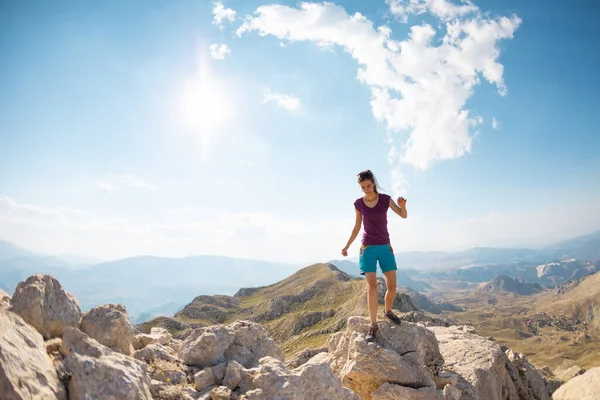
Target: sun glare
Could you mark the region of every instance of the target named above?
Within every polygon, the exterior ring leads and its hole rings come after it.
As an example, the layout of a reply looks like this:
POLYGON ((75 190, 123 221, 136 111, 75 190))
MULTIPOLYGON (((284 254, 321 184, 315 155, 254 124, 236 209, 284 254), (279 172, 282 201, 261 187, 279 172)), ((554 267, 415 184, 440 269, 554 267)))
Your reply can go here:
POLYGON ((216 75, 211 71, 209 62, 202 61, 195 77, 190 78, 185 81, 178 95, 178 113, 181 121, 185 128, 200 140, 203 154, 207 154, 212 139, 219 134, 232 112, 232 105, 230 99, 227 95, 225 86, 216 75))

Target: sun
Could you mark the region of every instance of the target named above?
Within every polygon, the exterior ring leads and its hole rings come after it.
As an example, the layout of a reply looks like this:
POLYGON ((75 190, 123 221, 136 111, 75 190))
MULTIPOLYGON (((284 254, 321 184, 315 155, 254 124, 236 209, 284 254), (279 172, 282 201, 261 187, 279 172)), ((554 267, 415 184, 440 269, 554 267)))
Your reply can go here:
POLYGON ((209 62, 201 62, 196 75, 184 81, 178 93, 178 102, 177 106, 179 118, 185 129, 200 140, 203 153, 207 154, 211 142, 224 128, 225 124, 231 116, 233 109, 230 98, 227 93, 227 89, 218 76, 211 70, 209 62))

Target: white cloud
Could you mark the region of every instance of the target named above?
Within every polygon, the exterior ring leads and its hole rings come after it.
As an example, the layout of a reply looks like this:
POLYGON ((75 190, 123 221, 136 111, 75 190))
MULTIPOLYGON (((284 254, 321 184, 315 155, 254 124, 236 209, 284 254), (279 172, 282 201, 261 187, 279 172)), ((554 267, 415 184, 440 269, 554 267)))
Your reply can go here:
POLYGON ((224 59, 226 55, 231 53, 231 49, 225 44, 222 44, 214 43, 210 45, 210 53, 212 58, 218 60, 222 60, 224 59))
POLYGON ((291 95, 271 92, 270 88, 264 88, 262 94, 263 92, 263 102, 265 103, 274 102, 278 108, 282 108, 290 111, 294 111, 299 110, 302 106, 302 102, 298 97, 291 95))
POLYGON ((127 187, 131 187, 138 188, 146 190, 154 191, 158 190, 158 187, 150 184, 132 175, 126 174, 112 175, 108 180, 98 182, 98 187, 107 191, 112 191, 120 188, 127 187))
MULTIPOLYGON (((394 177, 402 178, 401 165, 405 164, 424 171, 436 162, 458 158, 471 152, 472 140, 483 119, 466 109, 466 103, 483 78, 495 85, 502 96, 507 92, 503 77, 503 66, 497 61, 500 51, 497 45, 498 41, 511 38, 521 21, 517 16, 493 18, 486 17, 470 1, 457 6, 445 0, 389 1, 392 11, 401 17, 410 13, 430 12, 441 21, 443 28, 438 31, 426 23, 412 26, 406 40, 393 40, 391 28, 383 26, 376 29, 371 21, 358 12, 350 16, 341 6, 330 3, 301 3, 299 9, 281 5, 260 6, 236 31, 237 36, 255 30, 260 35, 272 35, 282 40, 297 41, 312 41, 321 47, 340 46, 356 60, 359 65, 357 79, 371 87, 372 95, 371 105, 374 116, 387 124, 390 147, 390 162, 394 177), (441 40, 436 39, 438 34, 442 34, 441 40)), ((402 187, 402 181, 392 183, 394 187, 402 187)))
POLYGON ((223 27, 223 21, 228 21, 233 22, 235 18, 236 13, 233 9, 225 8, 222 2, 219 1, 214 3, 212 12, 213 14, 213 24, 217 25, 221 30, 223 27))
POLYGON ((408 16, 414 14, 418 15, 425 13, 429 13, 441 19, 446 20, 478 12, 478 8, 471 2, 467 0, 462 0, 462 5, 456 5, 446 0, 385 0, 390 7, 390 11, 404 22, 408 22, 408 16))
POLYGON ((493 129, 497 130, 498 129, 500 128, 500 121, 496 118, 494 117, 492 120, 492 125, 493 129))

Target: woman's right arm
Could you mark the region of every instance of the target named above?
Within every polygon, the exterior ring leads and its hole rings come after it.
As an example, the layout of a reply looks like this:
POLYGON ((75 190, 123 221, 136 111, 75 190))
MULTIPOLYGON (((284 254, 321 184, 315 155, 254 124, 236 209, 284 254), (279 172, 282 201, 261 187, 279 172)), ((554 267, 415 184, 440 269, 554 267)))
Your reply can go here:
POLYGON ((356 238, 358 234, 360 231, 362 220, 362 216, 360 212, 355 207, 355 212, 356 216, 355 220, 355 224, 350 237, 347 243, 347 244, 342 251, 342 256, 347 256, 347 251, 350 246, 356 238))

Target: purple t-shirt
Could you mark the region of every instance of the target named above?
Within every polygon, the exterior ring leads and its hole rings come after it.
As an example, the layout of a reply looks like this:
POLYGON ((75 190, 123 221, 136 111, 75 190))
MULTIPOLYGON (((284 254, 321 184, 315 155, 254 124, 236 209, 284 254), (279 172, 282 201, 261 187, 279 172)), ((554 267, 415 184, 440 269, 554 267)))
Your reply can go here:
POLYGON ((381 245, 390 244, 390 239, 387 227, 387 213, 389 206, 390 196, 385 194, 380 193, 377 204, 372 208, 367 206, 364 202, 362 197, 358 199, 354 202, 354 206, 362 215, 364 231, 362 241, 362 245, 381 245))

